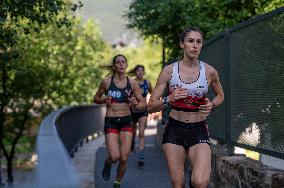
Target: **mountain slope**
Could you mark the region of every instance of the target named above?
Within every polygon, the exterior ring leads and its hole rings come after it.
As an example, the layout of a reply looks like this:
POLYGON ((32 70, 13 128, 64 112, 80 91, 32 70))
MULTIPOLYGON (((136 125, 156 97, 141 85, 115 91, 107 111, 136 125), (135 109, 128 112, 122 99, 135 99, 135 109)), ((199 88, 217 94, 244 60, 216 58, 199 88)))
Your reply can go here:
POLYGON ((132 40, 135 36, 134 32, 126 28, 127 20, 126 18, 123 18, 123 16, 127 10, 129 4, 130 4, 131 0, 81 0, 84 6, 79 13, 82 16, 84 20, 91 18, 95 21, 98 21, 100 27, 103 35, 104 39, 111 43, 115 40, 124 40, 128 41, 132 40))

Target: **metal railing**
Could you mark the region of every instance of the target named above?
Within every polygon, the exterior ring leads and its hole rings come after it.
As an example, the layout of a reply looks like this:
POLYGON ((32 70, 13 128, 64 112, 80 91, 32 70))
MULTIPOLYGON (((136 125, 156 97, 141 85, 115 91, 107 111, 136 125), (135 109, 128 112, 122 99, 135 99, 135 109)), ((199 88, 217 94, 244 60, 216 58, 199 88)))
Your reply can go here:
POLYGON ((36 168, 35 178, 32 184, 26 187, 39 187, 43 188, 52 187, 80 187, 80 177, 71 161, 70 155, 72 156, 78 146, 82 144, 85 139, 95 134, 100 134, 103 130, 105 111, 105 106, 101 105, 80 105, 82 106, 67 107, 51 113, 42 121, 37 139, 38 164, 36 168))

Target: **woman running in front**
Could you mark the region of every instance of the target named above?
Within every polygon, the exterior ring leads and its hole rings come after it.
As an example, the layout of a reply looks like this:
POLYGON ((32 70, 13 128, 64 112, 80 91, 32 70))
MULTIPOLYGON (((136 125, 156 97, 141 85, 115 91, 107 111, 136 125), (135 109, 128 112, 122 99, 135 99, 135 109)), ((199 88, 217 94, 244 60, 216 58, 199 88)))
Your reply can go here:
POLYGON ((126 57, 120 54, 113 57, 112 65, 113 75, 102 80, 98 90, 94 98, 94 102, 101 104, 105 103, 107 108, 106 112, 105 125, 104 129, 105 133, 106 144, 108 155, 105 161, 103 170, 102 175, 104 180, 109 180, 110 176, 111 168, 112 163, 119 162, 117 172, 116 179, 114 183, 115 188, 119 187, 122 179, 126 171, 127 165, 128 155, 130 150, 132 139, 133 130, 131 118, 131 107, 139 109, 144 109, 146 105, 146 101, 142 96, 138 85, 136 81, 127 77, 126 75, 127 61, 126 57), (130 100, 133 94, 137 100, 130 100))
POLYGON ((203 40, 203 32, 197 28, 191 27, 183 31, 180 37, 180 46, 183 50, 183 58, 179 61, 164 67, 159 76, 156 86, 153 91, 147 108, 149 113, 160 111, 166 105, 170 105, 171 109, 162 142, 165 155, 173 188, 181 188, 185 186, 184 181, 184 167, 185 155, 188 154, 192 166, 191 183, 191 187, 198 188, 206 188, 209 183, 211 168, 211 154, 210 143, 206 118, 214 107, 220 105, 224 99, 224 94, 219 79, 217 71, 213 67, 206 63, 198 60, 203 40), (208 90, 208 86, 212 88, 216 98, 209 100, 206 96, 208 90), (169 95, 160 100, 167 85, 169 86, 169 95))
MULTIPOLYGON (((137 155, 138 160, 137 163, 139 167, 143 167, 144 165, 144 157, 145 139, 144 134, 147 123, 148 112, 147 112, 146 108, 141 110, 133 108, 131 116, 132 116, 133 128, 133 133, 131 149, 132 152, 135 153, 135 141, 137 125, 138 123, 139 133, 139 151, 137 155)), ((134 73, 135 77, 136 82, 137 81, 141 91, 143 97, 146 99, 147 95, 147 94, 152 92, 152 88, 150 82, 144 78, 145 73, 145 69, 143 65, 136 65, 132 70, 127 73, 133 75, 134 73)))

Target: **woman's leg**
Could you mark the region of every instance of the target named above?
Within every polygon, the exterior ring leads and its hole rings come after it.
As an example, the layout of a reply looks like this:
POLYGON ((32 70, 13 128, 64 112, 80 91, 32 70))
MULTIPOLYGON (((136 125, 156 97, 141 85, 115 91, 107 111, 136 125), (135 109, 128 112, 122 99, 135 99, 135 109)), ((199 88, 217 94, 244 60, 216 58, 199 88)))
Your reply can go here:
POLYGON ((209 145, 205 143, 201 143, 193 146, 189 148, 189 155, 191 162, 192 166, 192 170, 191 181, 194 188, 206 188, 208 185, 210 180, 211 166, 211 150, 209 145))
POLYGON ((135 153, 135 143, 136 133, 137 127, 137 123, 134 123, 133 121, 133 132, 132 141, 131 148, 131 152, 135 153))
POLYGON ((108 154, 108 156, 105 161, 104 167, 102 173, 103 179, 105 180, 109 180, 111 168, 112 163, 114 163, 118 161, 119 159, 120 153, 119 149, 118 134, 114 133, 107 133, 105 136, 106 141, 106 145, 108 154))
POLYGON ((138 166, 142 167, 143 165, 144 167, 144 154, 145 142, 145 138, 144 134, 147 123, 147 116, 143 116, 139 118, 139 150, 137 158, 138 156, 138 166))
POLYGON ((163 145, 164 152, 166 157, 168 167, 170 176, 171 177, 172 187, 175 188, 184 188, 184 166, 185 154, 185 150, 183 146, 178 145, 174 144, 167 143, 163 145))
POLYGON ((132 140, 132 132, 126 131, 122 131, 119 133, 120 145, 120 149, 119 147, 120 153, 119 162, 117 172, 116 181, 120 182, 122 179, 126 171, 127 165, 128 154, 129 154, 131 146, 132 140))
POLYGON ((117 162, 119 159, 120 154, 119 147, 119 135, 115 133, 107 133, 105 137, 106 141, 106 145, 108 154, 107 161, 109 164, 117 162))
POLYGON ((143 116, 139 118, 139 148, 140 150, 144 150, 145 146, 145 137, 144 135, 145 129, 147 125, 147 116, 143 116))

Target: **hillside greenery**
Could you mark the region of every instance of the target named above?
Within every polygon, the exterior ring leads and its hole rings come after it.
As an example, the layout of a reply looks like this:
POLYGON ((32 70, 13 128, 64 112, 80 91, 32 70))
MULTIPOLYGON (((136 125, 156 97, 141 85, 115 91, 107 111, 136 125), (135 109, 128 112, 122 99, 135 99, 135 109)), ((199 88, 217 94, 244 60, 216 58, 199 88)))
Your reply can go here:
POLYGON ((1 8, 11 11, 6 14, 1 14, 2 18, 0 24, 1 34, 5 34, 0 47, 0 55, 1 59, 0 64, 0 99, 1 151, 6 160, 7 170, 8 182, 13 182, 13 164, 16 152, 22 150, 18 146, 19 141, 28 141, 22 136, 27 134, 31 120, 36 116, 43 116, 51 111, 63 106, 82 103, 90 103, 94 93, 98 85, 97 80, 101 79, 102 72, 97 68, 98 64, 106 62, 111 55, 110 48, 104 41, 98 26, 91 21, 82 24, 82 21, 74 16, 73 11, 75 5, 67 1, 64 3, 60 2, 54 6, 58 6, 58 11, 53 12, 54 7, 44 7, 47 9, 40 8, 48 5, 35 4, 32 2, 20 3, 16 6, 12 3, 1 4, 1 8), (47 12, 40 12, 38 17, 30 17, 30 13, 36 15, 39 10, 47 12), (26 5, 27 10, 22 12, 17 12, 19 5, 24 10, 26 5))

